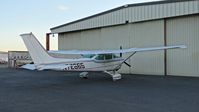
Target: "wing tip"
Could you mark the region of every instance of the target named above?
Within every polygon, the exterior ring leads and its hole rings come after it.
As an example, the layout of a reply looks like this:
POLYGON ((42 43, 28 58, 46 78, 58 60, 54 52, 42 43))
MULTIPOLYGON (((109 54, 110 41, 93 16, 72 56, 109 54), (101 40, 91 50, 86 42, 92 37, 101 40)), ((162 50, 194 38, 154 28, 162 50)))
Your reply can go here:
POLYGON ((181 45, 180 48, 185 49, 188 47, 184 45, 181 45))
POLYGON ((25 35, 32 35, 33 33, 31 31, 30 33, 26 33, 20 34, 21 37, 25 35))

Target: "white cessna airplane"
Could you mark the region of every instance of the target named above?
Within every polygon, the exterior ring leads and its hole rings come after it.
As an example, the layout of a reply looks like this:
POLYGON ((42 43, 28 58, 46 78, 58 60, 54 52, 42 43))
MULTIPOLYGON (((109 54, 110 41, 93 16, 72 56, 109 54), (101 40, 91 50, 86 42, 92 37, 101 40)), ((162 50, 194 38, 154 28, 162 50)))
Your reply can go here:
POLYGON ((57 58, 50 56, 32 33, 28 33, 26 34, 22 34, 20 35, 22 38, 33 60, 35 66, 37 70, 50 70, 71 71, 77 71, 81 72, 79 76, 83 78, 87 78, 87 76, 88 72, 93 71, 102 71, 111 75, 114 81, 121 79, 121 75, 117 72, 121 67, 124 64, 128 65, 130 68, 130 66, 126 61, 138 52, 152 51, 170 49, 185 48, 187 47, 183 45, 175 46, 165 46, 161 47, 143 48, 134 48, 118 50, 101 50, 83 51, 79 51, 75 50, 71 51, 58 51, 55 53, 68 54, 78 54, 83 56, 84 58, 77 59, 73 59, 57 58), (124 58, 118 56, 115 54, 120 54, 122 53, 131 53, 128 57, 124 59, 124 58))

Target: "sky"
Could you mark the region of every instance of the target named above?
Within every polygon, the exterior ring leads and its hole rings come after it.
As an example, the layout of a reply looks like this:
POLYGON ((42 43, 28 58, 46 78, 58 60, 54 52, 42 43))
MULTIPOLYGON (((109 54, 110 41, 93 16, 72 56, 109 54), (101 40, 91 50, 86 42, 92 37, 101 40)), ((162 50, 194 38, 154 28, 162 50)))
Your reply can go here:
MULTIPOLYGON (((1 1, 0 14, 0 51, 22 51, 26 50, 26 47, 25 47, 23 42, 19 35, 23 33, 27 33, 32 32, 38 39, 42 44, 44 47, 45 45, 45 34, 50 32, 50 28, 63 24, 83 18, 89 16, 111 9, 127 4, 139 3, 144 2, 155 1, 159 1, 157 0, 3 0, 1 1)), ((50 42, 51 48, 52 50, 56 50, 58 45, 57 39, 57 35, 55 35, 55 36, 51 38, 51 44, 50 42)))

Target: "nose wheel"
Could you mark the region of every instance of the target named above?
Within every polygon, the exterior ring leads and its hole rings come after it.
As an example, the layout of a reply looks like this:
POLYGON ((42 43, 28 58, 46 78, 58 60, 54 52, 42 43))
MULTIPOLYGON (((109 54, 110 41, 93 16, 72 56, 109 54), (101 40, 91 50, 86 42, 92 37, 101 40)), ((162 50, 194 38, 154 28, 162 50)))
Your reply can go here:
POLYGON ((104 72, 112 76, 113 81, 116 81, 121 79, 122 78, 121 74, 120 74, 115 71, 106 71, 104 72))

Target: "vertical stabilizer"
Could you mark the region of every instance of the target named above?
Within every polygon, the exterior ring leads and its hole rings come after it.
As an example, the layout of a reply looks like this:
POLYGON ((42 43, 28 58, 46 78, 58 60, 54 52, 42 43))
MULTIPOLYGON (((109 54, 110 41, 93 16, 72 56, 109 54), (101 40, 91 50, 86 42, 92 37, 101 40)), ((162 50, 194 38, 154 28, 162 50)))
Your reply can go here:
POLYGON ((28 33, 26 34, 22 34, 20 35, 22 38, 26 46, 26 47, 28 50, 35 64, 36 65, 45 64, 59 62, 60 60, 56 58, 50 56, 43 47, 32 33, 28 33))

